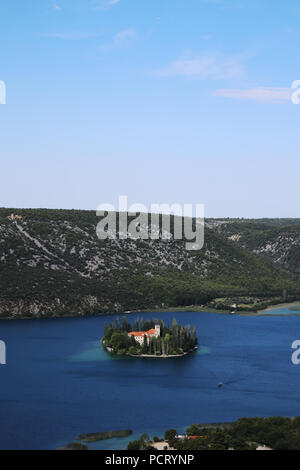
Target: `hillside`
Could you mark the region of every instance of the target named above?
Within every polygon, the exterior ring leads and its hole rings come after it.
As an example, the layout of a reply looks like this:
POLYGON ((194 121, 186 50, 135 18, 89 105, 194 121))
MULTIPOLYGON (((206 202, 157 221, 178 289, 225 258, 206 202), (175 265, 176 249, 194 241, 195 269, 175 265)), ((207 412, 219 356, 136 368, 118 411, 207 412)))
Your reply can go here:
POLYGON ((283 224, 254 225, 250 229, 245 222, 208 220, 206 224, 204 248, 198 252, 186 251, 184 241, 170 240, 98 240, 95 227, 99 221, 94 211, 60 210, 0 209, 0 316, 5 317, 35 316, 84 315, 119 312, 129 310, 207 304, 217 297, 254 296, 264 299, 274 297, 292 300, 300 296, 297 261, 292 263, 293 250, 297 250, 296 233, 300 239, 300 226, 291 223, 283 224), (271 239, 274 249, 267 251, 271 239), (283 238, 289 233, 292 238, 283 238))
POLYGON ((249 220, 231 221, 218 225, 217 231, 228 239, 237 242, 238 245, 251 251, 255 254, 263 255, 280 267, 292 273, 300 274, 300 219, 263 219, 250 221, 249 220))

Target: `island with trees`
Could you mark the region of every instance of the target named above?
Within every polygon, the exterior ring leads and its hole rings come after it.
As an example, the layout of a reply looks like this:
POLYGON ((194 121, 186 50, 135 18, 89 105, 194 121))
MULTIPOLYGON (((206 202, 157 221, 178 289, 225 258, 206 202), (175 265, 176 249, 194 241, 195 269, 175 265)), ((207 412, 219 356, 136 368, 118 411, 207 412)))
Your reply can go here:
POLYGON ((141 357, 179 357, 184 356, 196 350, 198 341, 195 327, 189 325, 185 326, 179 325, 175 319, 172 320, 172 325, 166 324, 161 320, 154 319, 150 320, 135 319, 133 326, 127 321, 127 317, 123 316, 121 321, 117 318, 109 324, 106 322, 104 328, 104 335, 101 341, 105 349, 111 353, 119 355, 125 355, 141 357))

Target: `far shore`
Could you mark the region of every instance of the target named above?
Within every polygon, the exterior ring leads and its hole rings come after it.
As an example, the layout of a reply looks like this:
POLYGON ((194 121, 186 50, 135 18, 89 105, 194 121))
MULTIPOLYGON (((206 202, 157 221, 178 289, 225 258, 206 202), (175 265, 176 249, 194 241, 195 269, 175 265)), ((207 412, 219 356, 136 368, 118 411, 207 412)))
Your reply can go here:
MULTIPOLYGON (((210 307, 190 306, 185 307, 173 307, 163 308, 143 309, 131 311, 123 312, 126 314, 153 313, 167 313, 178 312, 195 313, 200 312, 204 313, 227 314, 231 314, 231 310, 227 309, 222 310, 214 309, 210 307)), ((240 311, 236 314, 241 314, 245 315, 248 314, 252 315, 258 312, 244 311, 240 311)))
MULTIPOLYGON (((173 312, 185 312, 189 313, 198 312, 218 314, 232 315, 253 316, 258 316, 262 315, 266 312, 279 308, 284 308, 299 307, 299 313, 300 311, 300 300, 289 303, 283 303, 272 305, 270 305, 264 309, 256 311, 242 311, 238 311, 238 310, 234 313, 231 312, 231 310, 221 310, 203 307, 194 306, 186 307, 173 307, 166 308, 156 309, 138 310, 125 313, 135 314, 151 312, 155 313, 156 312, 162 313, 173 312)), ((281 315, 298 315, 298 313, 290 313, 281 315)))
MULTIPOLYGON (((127 315, 149 313, 174 313, 178 312, 197 313, 208 313, 225 315, 250 316, 260 316, 274 309, 285 308, 299 307, 299 311, 300 313, 300 300, 289 303, 279 303, 281 304, 270 305, 264 309, 256 311, 250 311, 243 310, 232 313, 231 310, 225 310, 202 306, 192 306, 160 308, 156 308, 142 309, 109 313, 105 312, 99 312, 98 314, 76 315, 75 313, 71 313, 58 315, 35 315, 31 316, 27 315, 0 316, 0 320, 8 321, 19 320, 51 320, 73 318, 89 318, 94 317, 127 315)), ((298 313, 289 312, 291 313, 281 315, 300 315, 298 313)), ((275 316, 280 316, 279 314, 275 316)))

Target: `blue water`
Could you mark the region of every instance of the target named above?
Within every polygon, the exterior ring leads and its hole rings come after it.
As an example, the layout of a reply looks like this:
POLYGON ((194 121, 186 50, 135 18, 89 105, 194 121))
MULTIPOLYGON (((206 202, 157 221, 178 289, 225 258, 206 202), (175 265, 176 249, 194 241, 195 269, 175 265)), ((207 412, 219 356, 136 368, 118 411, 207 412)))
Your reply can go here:
MULTIPOLYGON (((263 316, 253 317, 199 313, 177 313, 143 314, 144 318, 160 317, 167 321, 175 317, 182 324, 196 325, 200 346, 199 352, 183 358, 158 359, 115 358, 104 351, 98 341, 103 332, 104 321, 113 317, 16 321, 1 321, 0 326, 0 338, 7 343, 7 365, 0 367, 0 449, 53 449, 72 441, 81 433, 103 431, 114 429, 132 429, 136 437, 147 431, 150 435, 161 435, 166 429, 175 427, 180 433, 191 423, 231 421, 243 416, 300 415, 300 367, 291 364, 291 344, 296 339, 300 339, 300 316, 263 316), (225 385, 221 389, 216 386, 221 380, 225 385)), ((114 439, 95 444, 93 448, 125 448, 129 439, 114 439)))
POLYGON ((290 315, 295 314, 293 315, 300 314, 300 305, 295 305, 292 307, 282 307, 274 308, 270 310, 265 311, 264 314, 273 315, 290 315))

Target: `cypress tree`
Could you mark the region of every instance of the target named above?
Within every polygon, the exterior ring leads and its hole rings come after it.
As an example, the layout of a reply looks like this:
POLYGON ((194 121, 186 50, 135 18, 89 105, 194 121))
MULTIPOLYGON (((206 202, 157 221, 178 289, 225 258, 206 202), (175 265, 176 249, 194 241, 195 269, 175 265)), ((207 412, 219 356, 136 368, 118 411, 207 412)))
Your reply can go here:
POLYGON ((161 339, 161 347, 162 355, 165 355, 165 344, 164 339, 161 339))
POLYGON ((144 336, 143 351, 144 354, 146 354, 148 350, 147 336, 145 334, 144 336))
POLYGON ((122 318, 122 330, 126 332, 127 330, 128 332, 128 326, 129 326, 127 322, 127 318, 128 317, 124 316, 122 318))

